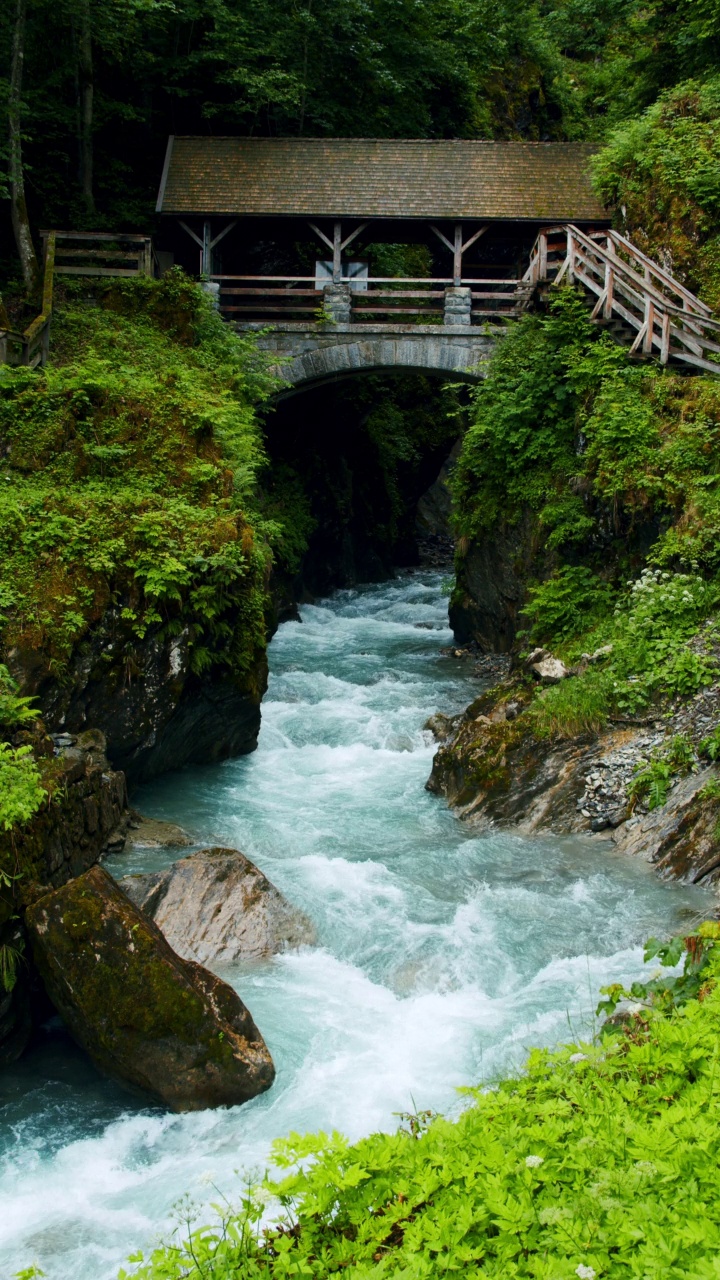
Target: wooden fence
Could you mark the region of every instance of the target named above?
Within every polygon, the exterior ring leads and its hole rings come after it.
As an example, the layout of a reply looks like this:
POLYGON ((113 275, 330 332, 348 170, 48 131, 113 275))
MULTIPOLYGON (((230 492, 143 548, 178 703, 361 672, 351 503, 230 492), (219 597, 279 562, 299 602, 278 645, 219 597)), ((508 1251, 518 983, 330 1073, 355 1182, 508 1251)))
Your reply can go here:
POLYGON ((617 320, 629 334, 630 352, 657 356, 666 365, 671 359, 715 373, 720 373, 720 362, 707 358, 714 354, 720 355, 720 323, 709 307, 617 232, 611 230, 588 234, 571 225, 544 230, 537 237, 523 281, 532 291, 549 282, 558 283, 564 279, 582 285, 594 298, 592 318, 601 321, 617 320))
MULTIPOLYGON (((323 311, 323 285, 329 281, 318 282, 315 276, 214 275, 210 278, 220 286, 220 311, 228 319, 268 321, 311 320, 323 311)), ((406 277, 363 277, 360 288, 358 277, 343 277, 341 283, 351 285, 351 322, 390 323, 394 317, 406 323, 443 323, 445 304, 445 288, 454 285, 454 278, 406 277)), ((520 301, 527 291, 518 278, 499 277, 462 279, 461 284, 471 289, 472 317, 485 318, 516 315, 520 301)))
POLYGON ((22 333, 11 328, 0 329, 0 364, 20 365, 33 368, 45 366, 49 350, 55 276, 126 277, 154 274, 155 258, 151 236, 121 233, 42 231, 44 275, 41 312, 22 333))

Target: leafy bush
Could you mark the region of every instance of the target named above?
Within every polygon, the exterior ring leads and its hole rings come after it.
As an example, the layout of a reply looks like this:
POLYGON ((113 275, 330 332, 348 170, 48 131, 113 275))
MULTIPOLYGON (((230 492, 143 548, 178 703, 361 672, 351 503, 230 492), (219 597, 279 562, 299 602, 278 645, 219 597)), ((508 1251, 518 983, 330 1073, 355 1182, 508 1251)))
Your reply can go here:
POLYGON ((559 569, 546 581, 528 588, 528 602, 524 605, 523 614, 530 624, 529 638, 535 642, 548 642, 567 639, 588 629, 593 620, 603 616, 610 604, 611 592, 607 584, 584 565, 565 566, 559 569))
POLYGON ((0 829, 8 831, 17 824, 28 821, 40 807, 46 795, 40 779, 40 773, 32 753, 32 748, 27 745, 14 748, 7 743, 0 742, 0 829))
POLYGON ((689 773, 695 761, 695 754, 689 741, 682 735, 675 735, 668 747, 655 753, 647 764, 638 766, 628 789, 628 797, 634 805, 637 800, 645 800, 650 811, 662 806, 666 800, 674 778, 689 773))
POLYGON ((53 364, 41 373, 5 368, 0 372, 0 615, 0 638, 5 645, 40 649, 49 668, 59 674, 76 644, 109 607, 119 604, 128 650, 152 628, 174 632, 186 627, 195 671, 217 662, 243 677, 265 642, 264 609, 269 552, 262 517, 254 512, 256 476, 265 459, 254 406, 272 387, 253 346, 236 338, 212 310, 202 292, 178 271, 157 282, 139 278, 100 292, 100 308, 75 307, 71 297, 55 318, 53 364))
POLYGON ((689 80, 662 94, 644 114, 618 127, 595 159, 595 181, 601 195, 608 202, 623 209, 624 228, 638 246, 670 268, 675 275, 715 306, 720 300, 720 77, 716 74, 703 81, 689 80))
POLYGON ((710 921, 686 938, 648 945, 647 956, 671 967, 687 948, 684 972, 634 986, 629 993, 610 987, 603 1012, 629 994, 639 1007, 625 1034, 607 1032, 598 1043, 532 1053, 521 1077, 466 1091, 470 1106, 455 1122, 440 1118, 391 1135, 376 1134, 350 1147, 340 1135, 290 1138, 275 1144, 275 1164, 288 1172, 280 1182, 269 1179, 261 1196, 249 1194, 214 1227, 189 1228, 189 1236, 157 1248, 146 1262, 136 1254, 131 1275, 146 1280, 210 1280, 341 1276, 372 1280, 393 1276, 424 1280, 446 1275, 545 1280, 623 1280, 630 1275, 652 1280, 712 1280, 717 1275, 720 1137, 716 1063, 720 1018, 718 923, 710 921), (283 1225, 258 1236, 258 1226, 268 1194, 275 1196, 283 1225))

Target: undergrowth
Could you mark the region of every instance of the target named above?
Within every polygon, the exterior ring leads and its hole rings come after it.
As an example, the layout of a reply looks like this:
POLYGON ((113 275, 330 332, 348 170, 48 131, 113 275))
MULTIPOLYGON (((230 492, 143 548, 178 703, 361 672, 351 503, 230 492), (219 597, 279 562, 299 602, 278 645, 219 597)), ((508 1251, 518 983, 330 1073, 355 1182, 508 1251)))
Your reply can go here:
POLYGON ((718 1047, 720 1012, 718 924, 710 921, 685 939, 649 943, 646 956, 673 967, 686 950, 684 972, 657 976, 626 991, 616 985, 605 989, 599 1012, 614 1012, 623 997, 632 1001, 623 1033, 608 1028, 596 1042, 532 1053, 520 1077, 466 1091, 469 1108, 455 1121, 427 1116, 393 1134, 375 1134, 351 1146, 339 1134, 291 1137, 274 1145, 275 1173, 234 1208, 225 1207, 215 1226, 198 1227, 186 1213, 186 1225, 145 1260, 138 1253, 122 1276, 148 1280, 214 1280, 343 1276, 366 1280, 394 1277, 419 1280, 454 1274, 485 1280, 532 1277, 536 1280, 627 1280, 717 1280, 720 1237, 718 1047), (282 1225, 261 1231, 269 1196, 282 1225))
POLYGON ((129 662, 133 645, 153 629, 174 633, 188 629, 193 669, 199 672, 218 662, 240 675, 250 668, 256 648, 265 644, 263 611, 270 542, 279 529, 253 512, 256 475, 265 458, 254 407, 272 388, 254 347, 237 339, 212 310, 200 289, 175 270, 158 282, 137 279, 99 290, 96 307, 87 307, 70 287, 54 321, 53 362, 43 372, 4 368, 0 371, 0 642, 5 650, 39 650, 50 673, 60 676, 76 644, 109 607, 117 607, 127 637, 129 662))

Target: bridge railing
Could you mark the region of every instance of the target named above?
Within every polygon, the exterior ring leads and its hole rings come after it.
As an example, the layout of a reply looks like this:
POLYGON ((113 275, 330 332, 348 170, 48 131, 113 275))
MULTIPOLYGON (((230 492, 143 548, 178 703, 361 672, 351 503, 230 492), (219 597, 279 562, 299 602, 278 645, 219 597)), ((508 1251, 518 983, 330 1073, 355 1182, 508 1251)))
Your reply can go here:
MULTIPOLYGON (((315 276, 215 275, 210 278, 219 284, 219 305, 221 313, 229 320, 310 321, 324 319, 324 281, 320 286, 315 276)), ((392 323, 394 316, 401 323, 443 323, 446 305, 446 293, 455 283, 451 277, 364 277, 360 288, 358 278, 343 277, 340 283, 350 285, 351 322, 356 323, 392 323)), ((518 303, 528 290, 523 282, 515 277, 462 278, 462 286, 469 288, 472 320, 517 315, 518 303)))
POLYGON ((596 299, 591 314, 598 321, 618 321, 633 335, 629 351, 658 356, 663 365, 671 359, 720 374, 720 362, 707 358, 720 352, 720 323, 709 307, 617 232, 611 230, 587 234, 572 225, 547 229, 540 233, 533 248, 524 280, 531 290, 544 283, 558 283, 565 278, 582 285, 596 299))

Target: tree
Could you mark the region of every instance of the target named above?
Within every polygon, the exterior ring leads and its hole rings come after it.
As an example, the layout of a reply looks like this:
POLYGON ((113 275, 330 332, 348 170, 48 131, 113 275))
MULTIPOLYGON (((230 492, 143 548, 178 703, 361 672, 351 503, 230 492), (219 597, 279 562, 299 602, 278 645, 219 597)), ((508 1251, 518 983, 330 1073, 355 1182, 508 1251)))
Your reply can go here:
POLYGON ((9 177, 12 224, 26 290, 29 293, 36 288, 39 277, 39 270, 31 233, 26 201, 22 149, 22 134, 21 129, 23 68, 24 62, 27 15, 27 0, 17 0, 13 38, 10 89, 8 100, 9 146, 9 177))

